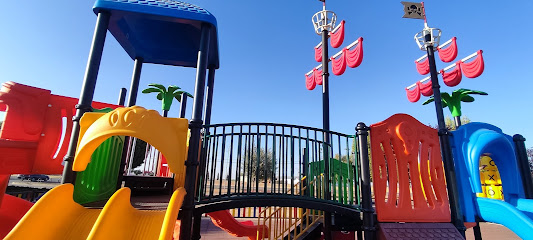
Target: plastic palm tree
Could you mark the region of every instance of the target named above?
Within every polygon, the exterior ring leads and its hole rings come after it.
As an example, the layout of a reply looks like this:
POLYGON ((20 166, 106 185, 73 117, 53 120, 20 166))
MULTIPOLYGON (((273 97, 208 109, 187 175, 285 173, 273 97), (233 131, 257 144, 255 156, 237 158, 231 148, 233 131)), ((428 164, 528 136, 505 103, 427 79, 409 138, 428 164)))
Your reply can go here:
POLYGON ((168 113, 172 104, 174 98, 180 102, 181 102, 181 98, 182 94, 186 94, 189 97, 193 98, 193 96, 189 93, 185 91, 180 91, 181 88, 177 86, 173 85, 168 86, 166 89, 163 85, 159 84, 155 84, 154 83, 147 85, 150 86, 150 87, 143 90, 142 93, 146 94, 155 92, 159 94, 156 96, 158 100, 162 101, 162 105, 163 115, 165 117, 167 117, 168 113))
MULTIPOLYGON (((451 95, 446 92, 441 92, 442 105, 444 109, 447 106, 451 113, 454 118, 455 124, 457 128, 461 126, 461 122, 460 118, 462 114, 461 109, 461 102, 474 102, 475 98, 469 95, 488 95, 488 93, 481 91, 466 89, 461 88, 453 91, 451 95)), ((432 96, 426 101, 422 104, 424 105, 428 104, 434 101, 434 97, 432 96)))

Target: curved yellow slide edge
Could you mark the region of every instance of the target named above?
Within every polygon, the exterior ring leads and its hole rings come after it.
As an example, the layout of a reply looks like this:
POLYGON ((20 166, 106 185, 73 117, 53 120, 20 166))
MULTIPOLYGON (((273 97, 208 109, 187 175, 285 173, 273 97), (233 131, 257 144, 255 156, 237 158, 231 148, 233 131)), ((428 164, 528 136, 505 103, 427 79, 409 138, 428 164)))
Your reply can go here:
POLYGON ((170 171, 177 174, 184 173, 184 167, 188 126, 188 120, 183 118, 164 118, 156 111, 137 106, 123 108, 118 108, 106 114, 96 113, 85 113, 80 121, 80 125, 87 130, 81 128, 78 146, 73 165, 73 171, 83 171, 90 161, 92 153, 100 144, 108 138, 115 135, 122 135, 135 137, 143 140, 147 142, 158 149, 167 159, 170 171))
POLYGON ((87 239, 93 240, 122 239, 144 239, 148 240, 152 239, 171 240, 178 213, 184 197, 186 193, 183 187, 174 192, 172 196, 166 211, 162 211, 138 210, 133 207, 130 202, 130 196, 131 190, 128 188, 122 188, 113 195, 104 207, 87 239))
POLYGON ((89 234, 101 210, 99 209, 87 209, 73 201, 73 192, 74 186, 71 184, 64 184, 54 188, 47 193, 34 205, 5 238, 5 240, 14 240, 37 239, 47 240, 58 239, 85 239, 89 234))

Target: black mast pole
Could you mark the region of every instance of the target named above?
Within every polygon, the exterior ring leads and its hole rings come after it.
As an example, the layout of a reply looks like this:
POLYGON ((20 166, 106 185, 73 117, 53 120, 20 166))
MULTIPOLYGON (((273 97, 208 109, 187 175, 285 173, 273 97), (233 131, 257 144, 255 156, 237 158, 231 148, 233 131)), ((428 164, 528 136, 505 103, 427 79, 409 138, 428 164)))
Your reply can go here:
MULTIPOLYGON (((322 31, 322 74, 323 78, 322 82, 323 90, 322 96, 323 108, 323 124, 324 136, 323 154, 324 162, 325 200, 331 200, 330 185, 329 157, 330 137, 330 122, 329 99, 329 68, 328 64, 329 60, 328 53, 328 40, 329 34, 326 26, 328 22, 326 10, 326 5, 325 0, 323 2, 323 7, 324 15, 322 31)), ((324 223, 325 227, 324 236, 326 240, 331 240, 331 218, 332 216, 330 212, 324 212, 324 223)))
POLYGON ((456 176, 450 142, 448 137, 449 133, 445 125, 440 89, 435 61, 431 30, 425 31, 425 42, 427 54, 428 57, 435 105, 439 130, 439 137, 442 159, 444 163, 446 182, 447 182, 448 194, 451 212, 451 216, 452 222, 459 231, 464 238, 465 236, 465 229, 462 213, 458 203, 459 197, 457 186, 456 176))

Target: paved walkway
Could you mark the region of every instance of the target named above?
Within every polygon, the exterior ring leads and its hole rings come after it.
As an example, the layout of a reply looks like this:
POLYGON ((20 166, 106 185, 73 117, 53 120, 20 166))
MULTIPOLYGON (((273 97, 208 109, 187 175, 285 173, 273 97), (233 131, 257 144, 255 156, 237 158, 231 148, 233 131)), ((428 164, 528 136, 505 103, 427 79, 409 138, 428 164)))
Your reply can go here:
MULTIPOLYGON (((520 238, 515 234, 507 228, 501 225, 492 223, 480 223, 480 226, 483 240, 518 240, 522 239, 520 238)), ((474 240, 474 235, 472 229, 468 229, 466 233, 466 239, 469 240, 474 240)))

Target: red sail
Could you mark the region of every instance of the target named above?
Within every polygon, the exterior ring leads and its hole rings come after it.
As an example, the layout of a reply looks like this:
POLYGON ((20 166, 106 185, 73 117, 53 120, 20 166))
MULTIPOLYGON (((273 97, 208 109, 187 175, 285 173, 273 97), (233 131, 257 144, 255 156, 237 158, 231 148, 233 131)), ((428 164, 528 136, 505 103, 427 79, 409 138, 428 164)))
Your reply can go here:
POLYGON ((344 25, 345 21, 343 19, 340 24, 340 27, 336 30, 338 31, 332 32, 330 34, 331 39, 330 43, 333 48, 337 48, 342 45, 344 38, 344 25))
POLYGON ((433 95, 432 82, 431 80, 430 80, 425 83, 420 82, 417 82, 417 84, 420 90, 420 93, 424 96, 428 97, 432 95, 433 95))
POLYGON ((407 97, 410 102, 417 102, 420 98, 420 90, 418 84, 416 84, 416 86, 412 89, 414 90, 408 90, 410 89, 406 88, 407 97))
POLYGON ((343 52, 335 59, 336 58, 331 58, 332 66, 332 72, 336 75, 338 76, 343 74, 345 72, 346 68, 346 61, 344 53, 344 49, 343 52))
POLYGON ((458 51, 456 41, 456 37, 453 37, 449 46, 448 47, 443 49, 439 47, 437 47, 438 54, 441 61, 446 62, 450 62, 454 60, 457 56, 458 51))
POLYGON ((416 67, 419 74, 424 75, 428 74, 430 70, 429 69, 429 62, 427 57, 422 61, 415 61, 416 67))
POLYGON ((314 49, 315 53, 315 59, 317 62, 321 62, 322 60, 322 46, 320 45, 319 47, 315 47, 314 49))
POLYGON ((354 68, 358 67, 361 63, 363 59, 363 38, 360 37, 358 40, 358 43, 356 47, 351 50, 345 49, 344 52, 347 64, 349 67, 354 68))
POLYGON ((461 61, 458 61, 455 66, 454 70, 453 70, 449 72, 444 72, 444 70, 440 70, 444 82, 447 86, 452 87, 456 86, 460 83, 462 79, 461 68, 462 64, 461 61))
POLYGON ((314 89, 316 85, 315 80, 314 73, 314 69, 312 74, 308 75, 307 74, 305 75, 306 79, 306 87, 308 90, 312 90, 314 89))
POLYGON ((476 58, 472 61, 467 63, 462 63, 461 66, 463 72, 466 77, 471 78, 475 78, 479 76, 483 73, 484 69, 484 62, 482 54, 482 50, 478 50, 476 58))
POLYGON ((318 85, 322 85, 323 79, 322 72, 323 74, 322 70, 314 69, 313 72, 315 83, 318 85))

